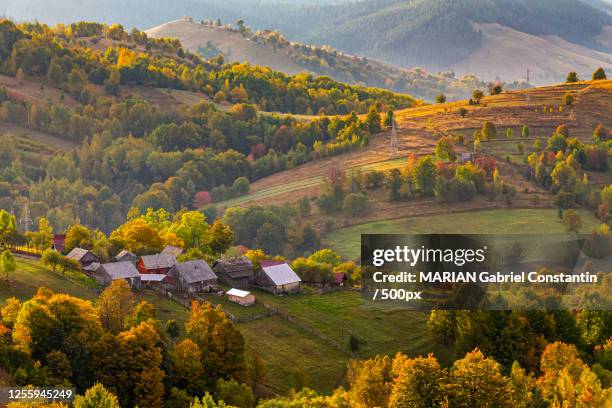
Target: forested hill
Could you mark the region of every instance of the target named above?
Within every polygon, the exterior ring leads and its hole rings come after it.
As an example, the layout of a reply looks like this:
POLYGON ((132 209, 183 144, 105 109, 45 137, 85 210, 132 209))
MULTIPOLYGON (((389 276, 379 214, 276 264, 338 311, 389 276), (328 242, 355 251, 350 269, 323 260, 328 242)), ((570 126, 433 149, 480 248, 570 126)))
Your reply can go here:
POLYGON ((91 227, 111 230, 133 205, 145 210, 149 207, 170 209, 197 208, 249 191, 249 182, 308 161, 367 145, 370 138, 381 131, 380 113, 413 105, 415 101, 409 96, 378 89, 352 86, 324 77, 315 78, 306 74, 291 76, 265 68, 243 64, 224 64, 222 58, 205 60, 184 50, 177 40, 151 39, 137 29, 127 32, 120 26, 95 23, 48 26, 36 23, 15 24, 9 20, 0 20, 0 168, 0 209, 22 208, 29 199, 32 217, 46 216, 57 230, 61 230, 78 220, 91 227), (67 143, 75 148, 71 153, 63 154, 54 150, 67 143), (369 118, 361 119, 356 114, 367 114, 369 118))
POLYGON ((601 0, 364 0, 355 2, 258 0, 180 0, 170 3, 160 0, 140 1, 114 0, 84 0, 76 3, 70 0, 57 0, 52 3, 41 0, 2 0, 0 13, 18 19, 34 19, 44 16, 44 22, 91 20, 121 23, 127 27, 152 27, 174 19, 190 16, 197 20, 218 19, 225 23, 243 19, 256 29, 279 29, 288 39, 320 45, 328 44, 350 54, 374 58, 411 68, 417 66, 436 71, 453 68, 459 73, 471 73, 488 81, 498 76, 509 82, 520 78, 529 66, 538 83, 558 81, 563 73, 572 70, 585 74, 596 64, 612 71, 612 17, 607 3, 601 0))

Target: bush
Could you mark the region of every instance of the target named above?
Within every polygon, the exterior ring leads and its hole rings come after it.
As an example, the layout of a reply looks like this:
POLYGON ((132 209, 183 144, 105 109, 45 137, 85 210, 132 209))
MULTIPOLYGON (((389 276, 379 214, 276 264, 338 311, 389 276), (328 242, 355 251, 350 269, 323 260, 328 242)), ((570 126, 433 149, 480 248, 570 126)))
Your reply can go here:
POLYGON ((563 104, 568 106, 573 104, 574 100, 574 98, 573 94, 569 93, 565 93, 562 100, 563 100, 563 104))
POLYGON ((556 205, 561 208, 564 209, 572 208, 574 206, 575 202, 575 194, 568 192, 564 191, 560 191, 557 195, 556 200, 556 205))
POLYGON ((363 215, 368 212, 369 208, 368 198, 365 194, 361 193, 353 193, 346 196, 343 205, 343 209, 349 216, 354 217, 358 216, 363 215))

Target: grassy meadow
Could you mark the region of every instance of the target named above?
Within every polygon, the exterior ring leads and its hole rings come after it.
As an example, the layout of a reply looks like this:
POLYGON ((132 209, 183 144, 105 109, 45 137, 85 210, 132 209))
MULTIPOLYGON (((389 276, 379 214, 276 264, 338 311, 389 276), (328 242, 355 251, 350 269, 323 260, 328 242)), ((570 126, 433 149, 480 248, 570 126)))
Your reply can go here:
MULTIPOLYGON (((501 234, 522 233, 526 234, 547 233, 563 233, 564 229, 558 217, 558 209, 496 209, 475 212, 453 213, 421 217, 412 217, 393 220, 384 220, 352 226, 334 231, 327 238, 328 245, 347 259, 357 259, 360 255, 361 234, 392 234, 459 233, 472 233, 476 234, 497 233, 501 234)), ((590 231, 598 225, 596 218, 588 210, 578 210, 583 222, 583 231, 590 231)))

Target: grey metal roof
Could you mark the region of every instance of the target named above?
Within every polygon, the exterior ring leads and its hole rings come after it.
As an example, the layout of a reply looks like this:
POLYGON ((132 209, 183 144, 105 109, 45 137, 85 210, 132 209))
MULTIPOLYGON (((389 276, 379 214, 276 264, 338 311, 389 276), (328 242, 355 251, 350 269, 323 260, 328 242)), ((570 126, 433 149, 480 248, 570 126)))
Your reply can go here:
POLYGON ((140 274, 141 281, 144 282, 162 282, 167 276, 168 275, 162 274, 140 274))
POLYGON ((74 260, 79 261, 86 255, 91 251, 82 248, 74 247, 66 256, 66 257, 74 260))
POLYGON ((161 254, 172 254, 176 256, 179 256, 185 251, 181 248, 170 245, 168 245, 162 250, 161 254))
POLYGON ((137 259, 137 256, 134 254, 124 249, 125 250, 120 251, 115 257, 115 259, 120 260, 125 257, 129 257, 135 259, 137 259))
POLYGON ((120 279, 135 278, 140 276, 139 272, 136 268, 132 262, 126 261, 121 262, 117 262, 102 264, 100 269, 107 273, 112 279, 120 279))
POLYGON ((142 256, 141 259, 146 269, 163 269, 170 268, 176 264, 176 259, 175 255, 171 253, 165 254, 159 254, 142 256))
POLYGON ((206 262, 202 260, 195 260, 176 264, 173 269, 175 269, 182 278, 188 283, 192 283, 210 280, 213 279, 217 279, 217 276, 206 262))
POLYGON ((248 258, 243 256, 244 257, 235 258, 221 259, 217 260, 213 266, 214 270, 219 273, 224 273, 228 275, 233 278, 252 277, 253 275, 253 265, 248 258))
POLYGON ((282 264, 267 266, 262 267, 263 272, 271 279, 275 286, 279 286, 293 283, 297 283, 301 282, 301 278, 297 275, 287 263, 282 263, 282 264))

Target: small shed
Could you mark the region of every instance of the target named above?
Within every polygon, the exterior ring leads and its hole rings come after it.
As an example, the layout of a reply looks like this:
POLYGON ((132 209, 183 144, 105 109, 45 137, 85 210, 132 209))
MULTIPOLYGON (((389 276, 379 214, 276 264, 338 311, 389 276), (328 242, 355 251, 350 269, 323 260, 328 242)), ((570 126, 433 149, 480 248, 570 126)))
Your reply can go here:
POLYGON ((137 266, 138 270, 143 274, 151 273, 154 274, 166 274, 176 263, 176 255, 169 253, 165 254, 159 254, 142 256, 138 261, 137 266))
POLYGON ((175 256, 176 257, 178 257, 183 254, 184 251, 183 248, 178 247, 170 245, 168 245, 162 250, 161 254, 164 255, 171 254, 175 256))
POLYGON ((132 262, 126 261, 121 262, 114 262, 100 265, 100 266, 95 273, 94 276, 98 282, 107 285, 115 280, 122 279, 126 280, 132 287, 137 288, 141 287, 141 279, 138 271, 132 262))
POLYGON ((176 290, 188 293, 205 292, 216 290, 217 284, 217 276, 206 262, 202 260, 195 260, 175 264, 168 272, 168 276, 172 278, 174 283, 174 287, 176 290))
POLYGON ((287 294, 299 292, 300 288, 301 279, 286 262, 269 262, 261 261, 262 270, 256 275, 255 283, 262 288, 275 294, 287 294))
POLYGON ((98 257, 90 251, 86 249, 76 247, 71 250, 66 256, 67 258, 75 260, 80 263, 81 267, 85 267, 95 262, 99 262, 100 261, 98 257))
POLYGON ((221 282, 229 286, 237 288, 247 288, 252 285, 254 278, 254 270, 253 265, 249 259, 245 256, 241 257, 228 259, 220 259, 215 262, 213 266, 214 271, 216 272, 221 282))
POLYGON ((250 292, 234 288, 232 288, 227 292, 228 300, 239 304, 243 306, 249 306, 255 304, 255 296, 250 292))
POLYGON ((120 262, 127 261, 135 263, 137 262, 138 258, 136 255, 124 249, 124 250, 120 251, 114 258, 115 262, 120 262))

